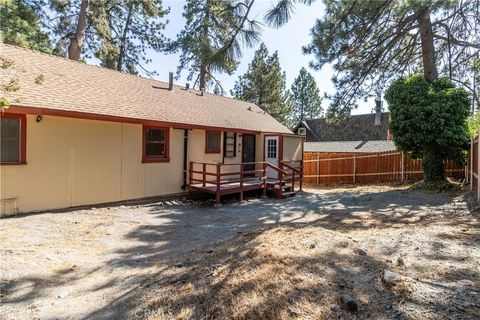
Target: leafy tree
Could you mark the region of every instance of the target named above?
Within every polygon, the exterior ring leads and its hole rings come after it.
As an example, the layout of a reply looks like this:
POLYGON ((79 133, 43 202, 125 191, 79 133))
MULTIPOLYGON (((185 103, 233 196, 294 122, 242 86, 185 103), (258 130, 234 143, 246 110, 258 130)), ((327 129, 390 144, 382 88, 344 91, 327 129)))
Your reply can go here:
POLYGON ((170 52, 180 52, 180 64, 177 70, 177 78, 183 70, 189 70, 188 79, 192 80, 195 75, 194 87, 205 88, 213 82, 221 88, 216 90, 222 92, 221 84, 215 79, 214 74, 225 72, 230 75, 235 71, 242 55, 241 46, 253 47, 259 40, 260 25, 255 21, 250 19, 249 16, 254 0, 245 0, 241 1, 227 0, 223 1, 215 0, 195 0, 187 2, 184 8, 185 26, 169 48, 170 52))
POLYGON ((421 76, 413 76, 406 78, 401 78, 393 82, 384 95, 389 105, 391 119, 389 124, 389 128, 398 149, 405 152, 412 152, 413 156, 421 158, 424 170, 425 180, 431 182, 439 181, 444 179, 443 159, 451 159, 461 163, 464 159, 465 151, 469 146, 469 138, 466 125, 470 102, 467 92, 462 88, 455 88, 451 81, 446 78, 440 78, 429 82, 421 76))
POLYGON ((20 0, 0 0, 0 39, 5 43, 28 48, 44 52, 51 52, 51 44, 47 33, 42 31, 40 19, 34 7, 26 1, 20 0))
POLYGON ((249 65, 246 73, 240 77, 236 82, 231 94, 237 99, 254 103, 282 123, 288 126, 291 125, 290 119, 293 108, 291 93, 285 90, 286 85, 285 74, 281 69, 277 52, 269 56, 268 50, 264 43, 256 52, 252 61, 249 65))
POLYGON ((163 20, 168 11, 163 9, 162 0, 114 0, 78 1, 32 0, 37 2, 38 6, 44 8, 46 3, 50 4, 51 10, 43 10, 44 21, 51 31, 52 36, 55 40, 56 46, 55 53, 66 56, 68 51, 72 49, 72 57, 77 57, 78 50, 81 46, 81 57, 85 58, 93 55, 98 58, 105 67, 136 74, 141 70, 148 74, 152 74, 156 72, 149 72, 145 67, 150 61, 146 54, 148 50, 152 49, 157 51, 164 50, 167 40, 163 33, 167 23, 163 20))
POLYGON ((306 119, 311 119, 319 117, 322 115, 321 98, 319 89, 313 76, 303 67, 302 67, 298 76, 293 83, 291 89, 293 96, 293 101, 295 108, 293 114, 293 121, 297 123, 302 120, 306 119))
POLYGON ((476 112, 474 115, 470 116, 467 120, 467 124, 468 132, 471 138, 474 139, 480 132, 480 112, 476 112))
MULTIPOLYGON (((480 47, 480 7, 477 0, 442 1, 426 0, 419 1, 373 0, 358 1, 344 0, 335 1, 324 0, 325 14, 316 23, 312 30, 312 42, 304 48, 304 52, 315 56, 315 60, 311 64, 313 68, 320 69, 326 64, 332 64, 336 73, 333 79, 337 92, 333 97, 330 114, 347 116, 358 99, 374 96, 383 90, 384 86, 397 77, 423 71, 426 81, 434 81, 439 75, 446 76, 474 93, 470 79, 472 79, 472 62, 480 47)), ((290 19, 296 3, 310 4, 314 0, 279 0, 272 10, 267 13, 266 19, 269 24, 277 27, 282 25, 290 19)))

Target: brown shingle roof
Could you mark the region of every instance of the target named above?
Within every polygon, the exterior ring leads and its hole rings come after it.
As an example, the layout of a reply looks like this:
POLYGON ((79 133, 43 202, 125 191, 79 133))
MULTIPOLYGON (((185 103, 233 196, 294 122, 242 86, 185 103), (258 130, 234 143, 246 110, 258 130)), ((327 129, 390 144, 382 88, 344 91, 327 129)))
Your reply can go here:
POLYGON ((8 99, 16 106, 29 107, 87 113, 101 115, 167 122, 181 124, 268 132, 291 133, 291 131, 253 104, 211 94, 200 96, 198 91, 187 91, 176 85, 173 92, 168 90, 168 83, 123 73, 9 45, 0 44, 0 57, 14 62, 14 68, 0 68, 2 85, 14 78, 18 78, 21 87, 17 92, 7 92, 8 99), (44 77, 40 84, 36 83, 35 79, 41 75, 44 77))

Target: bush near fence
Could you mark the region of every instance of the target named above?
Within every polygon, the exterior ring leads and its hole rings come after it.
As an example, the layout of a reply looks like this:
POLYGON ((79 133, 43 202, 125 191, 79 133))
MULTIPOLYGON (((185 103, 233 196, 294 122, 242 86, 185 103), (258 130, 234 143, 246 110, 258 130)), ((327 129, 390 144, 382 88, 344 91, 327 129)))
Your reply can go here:
MULTIPOLYGON (((386 151, 388 152, 370 153, 350 153, 304 152, 304 182, 314 184, 326 185, 330 184, 353 183, 364 184, 386 182, 417 181, 423 179, 423 172, 421 160, 412 159, 411 155, 398 152, 386 151)), ((459 179, 465 178, 465 166, 460 166, 456 165, 451 161, 444 161, 447 176, 453 177, 459 179)))

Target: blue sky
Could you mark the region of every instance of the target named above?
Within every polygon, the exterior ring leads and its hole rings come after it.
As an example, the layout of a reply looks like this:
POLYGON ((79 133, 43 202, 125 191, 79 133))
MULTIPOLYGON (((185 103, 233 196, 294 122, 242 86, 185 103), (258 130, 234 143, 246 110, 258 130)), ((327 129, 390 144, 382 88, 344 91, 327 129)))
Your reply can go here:
MULTIPOLYGON (((316 1, 310 6, 298 4, 296 10, 289 23, 280 29, 275 29, 264 26, 262 34, 262 38, 270 52, 278 51, 281 67, 286 73, 288 89, 302 67, 306 67, 312 74, 316 80, 322 95, 324 92, 331 93, 335 91, 331 81, 333 73, 331 66, 325 66, 321 71, 314 71, 307 66, 314 56, 302 54, 302 47, 311 41, 310 32, 317 18, 323 16, 323 5, 321 1, 316 1)), ((151 51, 150 56, 152 63, 148 66, 149 70, 155 69, 159 74, 156 78, 167 82, 169 71, 175 72, 178 64, 179 55, 168 55, 151 51)), ((184 1, 164 0, 165 7, 170 7, 170 13, 167 18, 169 22, 165 31, 167 37, 174 38, 184 25, 183 11, 184 1)), ((240 64, 234 75, 222 74, 217 76, 225 90, 229 93, 238 77, 246 72, 248 66, 258 46, 251 49, 244 48, 240 64)), ((263 22, 263 15, 275 2, 268 0, 257 0, 252 8, 252 17, 263 22)), ((371 112, 374 104, 373 100, 366 103, 359 100, 359 108, 351 113, 358 114, 371 112)), ((186 83, 187 72, 184 72, 177 83, 182 85, 186 83)), ((324 108, 328 106, 329 101, 324 99, 323 104, 324 108)))

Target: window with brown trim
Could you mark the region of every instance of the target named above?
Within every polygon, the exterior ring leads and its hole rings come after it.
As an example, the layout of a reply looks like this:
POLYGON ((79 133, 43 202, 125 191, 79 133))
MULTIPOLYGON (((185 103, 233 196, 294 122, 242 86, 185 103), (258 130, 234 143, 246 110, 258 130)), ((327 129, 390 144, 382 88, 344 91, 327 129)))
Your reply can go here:
POLYGON ((206 131, 206 143, 205 152, 208 153, 220 153, 220 140, 221 132, 219 131, 206 131))
POLYGON ((26 117, 23 115, 3 114, 0 118, 0 164, 26 164, 26 117))
POLYGON ((155 127, 147 126, 143 126, 143 162, 162 162, 169 161, 168 155, 169 153, 169 128, 155 127))
POLYGON ((234 132, 225 132, 224 135, 224 144, 223 151, 224 157, 235 157, 236 155, 236 133, 234 132))

